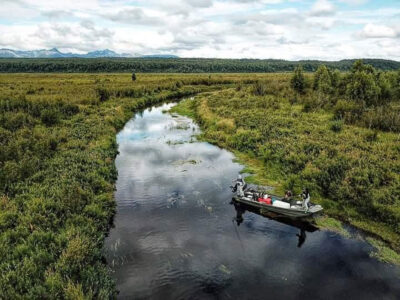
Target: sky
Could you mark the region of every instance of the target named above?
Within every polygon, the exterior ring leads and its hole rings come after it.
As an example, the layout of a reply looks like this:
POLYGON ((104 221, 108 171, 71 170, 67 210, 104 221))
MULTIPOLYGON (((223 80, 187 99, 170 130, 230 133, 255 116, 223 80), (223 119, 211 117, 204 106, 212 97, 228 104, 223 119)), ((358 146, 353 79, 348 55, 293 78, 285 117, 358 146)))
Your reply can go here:
POLYGON ((379 58, 400 60, 400 0, 214 0, 176 0, 172 1, 150 0, 0 0, 0 47, 21 50, 49 49, 55 47, 64 52, 84 53, 95 50, 108 49, 121 53, 128 53, 133 55, 170 54, 186 57, 285 59, 291 60, 310 59, 337 60, 349 58, 379 58))

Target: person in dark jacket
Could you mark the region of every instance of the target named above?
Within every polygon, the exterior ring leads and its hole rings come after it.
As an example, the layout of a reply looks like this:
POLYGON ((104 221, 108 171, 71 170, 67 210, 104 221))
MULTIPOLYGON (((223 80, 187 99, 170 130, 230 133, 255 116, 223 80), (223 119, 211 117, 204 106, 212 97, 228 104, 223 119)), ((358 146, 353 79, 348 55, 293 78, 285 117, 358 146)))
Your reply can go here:
POLYGON ((239 173, 237 180, 235 182, 233 189, 233 191, 236 191, 238 197, 244 197, 244 191, 246 187, 246 184, 244 180, 240 174, 239 173))
POLYGON ((308 189, 306 187, 301 194, 302 195, 300 195, 303 201, 303 205, 302 203, 303 208, 307 211, 309 207, 310 198, 310 194, 308 189))

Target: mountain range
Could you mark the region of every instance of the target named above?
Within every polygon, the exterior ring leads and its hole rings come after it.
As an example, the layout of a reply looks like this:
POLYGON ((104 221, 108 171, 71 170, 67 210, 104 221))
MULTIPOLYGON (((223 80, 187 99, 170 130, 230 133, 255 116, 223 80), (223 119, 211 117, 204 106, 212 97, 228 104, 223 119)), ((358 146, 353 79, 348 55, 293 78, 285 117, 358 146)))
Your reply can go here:
POLYGON ((165 54, 145 55, 139 55, 135 56, 130 54, 124 53, 120 54, 108 49, 92 51, 85 54, 70 53, 66 53, 60 52, 57 48, 36 50, 27 51, 7 49, 8 48, 2 48, 0 51, 0 58, 68 58, 72 57, 83 58, 98 58, 105 57, 109 58, 114 57, 132 57, 155 58, 179 58, 174 55, 165 54))

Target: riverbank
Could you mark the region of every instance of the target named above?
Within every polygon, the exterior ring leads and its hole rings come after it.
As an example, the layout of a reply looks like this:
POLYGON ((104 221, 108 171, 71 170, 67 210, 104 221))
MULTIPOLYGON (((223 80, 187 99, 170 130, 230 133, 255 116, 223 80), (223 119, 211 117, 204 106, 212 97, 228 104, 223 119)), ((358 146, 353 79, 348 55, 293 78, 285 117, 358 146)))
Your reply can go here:
MULTIPOLYGON (((203 132, 199 138, 232 151, 241 163, 247 167, 242 172, 252 174, 246 179, 252 183, 273 186, 276 194, 283 194, 288 188, 298 194, 303 186, 308 186, 312 193, 312 200, 322 205, 327 215, 356 227, 379 240, 385 241, 386 245, 398 252, 390 252, 391 262, 399 264, 400 238, 396 231, 397 225, 390 221, 374 216, 355 199, 348 197, 333 199, 326 196, 322 191, 322 187, 339 190, 335 195, 348 195, 352 188, 362 194, 366 188, 380 199, 387 196, 387 192, 398 184, 398 175, 389 183, 381 186, 375 181, 375 188, 371 189, 362 177, 367 176, 379 177, 388 172, 390 175, 400 162, 396 157, 397 134, 378 132, 378 140, 372 141, 367 138, 374 132, 367 129, 344 125, 338 132, 332 129, 332 115, 324 111, 304 112, 303 105, 289 102, 283 95, 282 90, 288 89, 288 84, 270 78, 271 91, 264 96, 253 96, 251 85, 241 86, 196 97, 194 101, 181 102, 173 111, 193 118, 200 124, 203 132)), ((341 226, 329 218, 319 220, 319 225, 329 228, 334 224, 336 228, 341 226)), ((383 209, 396 211, 396 204, 391 205, 387 204, 383 209)), ((380 254, 384 255, 383 247, 380 242, 380 254)))

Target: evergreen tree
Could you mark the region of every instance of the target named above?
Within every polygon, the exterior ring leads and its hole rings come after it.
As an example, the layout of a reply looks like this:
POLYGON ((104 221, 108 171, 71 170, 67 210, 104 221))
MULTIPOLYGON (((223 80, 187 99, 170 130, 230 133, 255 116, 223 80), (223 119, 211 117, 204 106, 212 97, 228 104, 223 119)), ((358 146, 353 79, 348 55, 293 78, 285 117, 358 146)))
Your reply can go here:
POLYGON ((303 73, 303 69, 301 65, 300 65, 295 69, 294 74, 291 80, 291 86, 296 92, 300 93, 304 93, 305 91, 306 85, 305 78, 303 73))
POLYGON ((318 91, 323 94, 328 95, 332 93, 333 92, 332 79, 331 73, 325 65, 321 65, 318 69, 315 75, 314 80, 314 89, 318 91))
POLYGON ((347 76, 346 94, 350 100, 353 100, 360 103, 364 106, 368 106, 377 105, 381 93, 381 89, 377 82, 376 70, 372 66, 363 64, 362 61, 356 61, 354 64, 348 77, 347 76))

